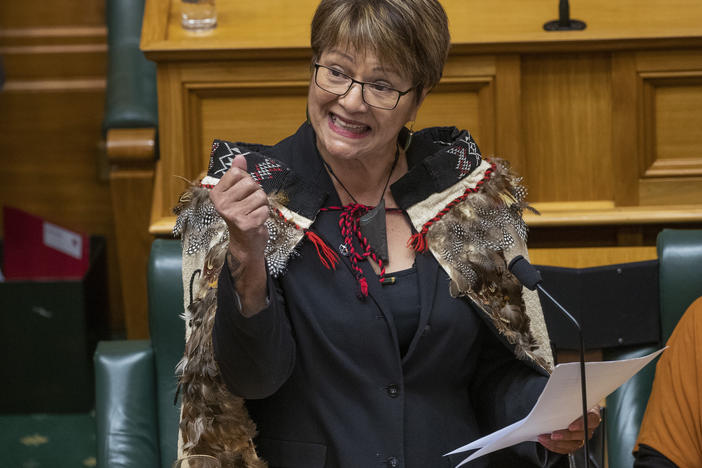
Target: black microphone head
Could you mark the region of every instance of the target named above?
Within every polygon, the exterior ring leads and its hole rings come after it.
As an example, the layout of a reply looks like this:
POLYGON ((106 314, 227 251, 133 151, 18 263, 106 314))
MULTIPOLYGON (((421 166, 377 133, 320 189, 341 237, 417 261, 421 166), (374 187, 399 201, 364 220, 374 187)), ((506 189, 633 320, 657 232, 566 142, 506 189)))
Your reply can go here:
POLYGON ((536 289, 537 284, 541 283, 542 279, 539 271, 534 268, 523 256, 519 255, 511 260, 508 266, 509 271, 526 287, 531 290, 536 289))

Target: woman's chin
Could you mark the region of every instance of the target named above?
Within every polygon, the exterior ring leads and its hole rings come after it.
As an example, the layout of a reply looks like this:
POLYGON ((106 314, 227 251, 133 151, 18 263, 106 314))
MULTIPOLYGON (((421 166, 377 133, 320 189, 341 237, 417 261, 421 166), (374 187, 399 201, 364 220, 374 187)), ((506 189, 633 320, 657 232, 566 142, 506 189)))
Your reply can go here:
POLYGON ((334 146, 328 147, 327 152, 330 157, 337 160, 349 160, 358 159, 362 154, 362 150, 359 146, 353 145, 332 145, 334 146))
POLYGON ((321 139, 318 136, 318 147, 322 154, 330 157, 334 159, 355 159, 363 153, 363 150, 366 146, 364 141, 356 139, 348 139, 333 133, 331 134, 323 135, 321 139))

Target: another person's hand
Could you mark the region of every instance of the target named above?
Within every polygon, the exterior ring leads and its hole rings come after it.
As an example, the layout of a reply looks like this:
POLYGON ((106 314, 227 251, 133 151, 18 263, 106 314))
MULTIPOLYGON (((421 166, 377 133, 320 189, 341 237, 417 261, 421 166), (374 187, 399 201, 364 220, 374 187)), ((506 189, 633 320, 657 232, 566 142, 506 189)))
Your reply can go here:
MULTIPOLYGON (((570 424, 567 429, 559 430, 553 432, 549 434, 543 434, 538 437, 538 440, 544 447, 553 452, 564 454, 570 453, 580 448, 584 445, 584 429, 583 418, 582 416, 570 424)), ((594 431, 599 425, 601 421, 599 405, 588 411, 588 440, 592 437, 594 431)))

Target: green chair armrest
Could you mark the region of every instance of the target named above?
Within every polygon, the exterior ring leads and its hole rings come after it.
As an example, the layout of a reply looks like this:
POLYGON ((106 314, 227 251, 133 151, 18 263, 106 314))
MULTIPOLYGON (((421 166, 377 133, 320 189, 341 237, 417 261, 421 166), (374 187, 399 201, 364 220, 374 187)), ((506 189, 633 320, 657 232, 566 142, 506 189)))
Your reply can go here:
POLYGON ((160 462, 156 408, 156 391, 154 361, 154 354, 149 340, 131 340, 129 341, 105 341, 98 343, 94 358, 96 382, 96 427, 98 466, 105 468, 110 467, 129 468, 158 467, 160 462))
MULTIPOLYGON (((634 461, 632 451, 636 441, 652 385, 655 371, 655 362, 650 363, 606 399, 605 427, 609 468, 632 468, 634 461)), ((604 360, 617 360, 641 357, 660 349, 656 346, 623 349, 614 349, 605 353, 604 360)))

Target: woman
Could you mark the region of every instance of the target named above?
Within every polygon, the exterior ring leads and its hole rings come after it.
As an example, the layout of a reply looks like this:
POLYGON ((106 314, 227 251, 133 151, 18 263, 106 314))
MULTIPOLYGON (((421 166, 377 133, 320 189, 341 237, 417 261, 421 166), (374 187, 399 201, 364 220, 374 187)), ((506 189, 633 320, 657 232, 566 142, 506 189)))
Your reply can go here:
MULTIPOLYGON (((438 83, 450 43, 446 15, 436 0, 323 0, 312 21, 313 65, 308 97, 308 120, 294 135, 272 147, 215 142, 208 176, 201 183, 211 192, 194 191, 182 201, 177 229, 183 231, 186 254, 207 251, 199 287, 190 310, 193 331, 181 369, 184 392, 183 436, 188 453, 212 453, 234 465, 259 466, 250 446, 255 429, 241 404, 242 398, 259 434, 253 441, 260 457, 275 467, 423 467, 456 466, 441 454, 523 417, 531 409, 546 381, 551 362, 538 305, 527 312, 519 283, 506 271, 505 260, 524 247, 525 228, 521 219, 524 191, 504 163, 483 161, 470 134, 445 127, 408 132, 428 92, 438 83), (211 326, 216 366, 209 358, 211 326), (207 372, 196 372, 194 362, 202 362, 207 372)), ((583 443, 582 420, 539 439, 542 444, 526 443, 477 460, 470 466, 556 466, 583 443)), ((593 413, 590 430, 600 422, 593 413)))

